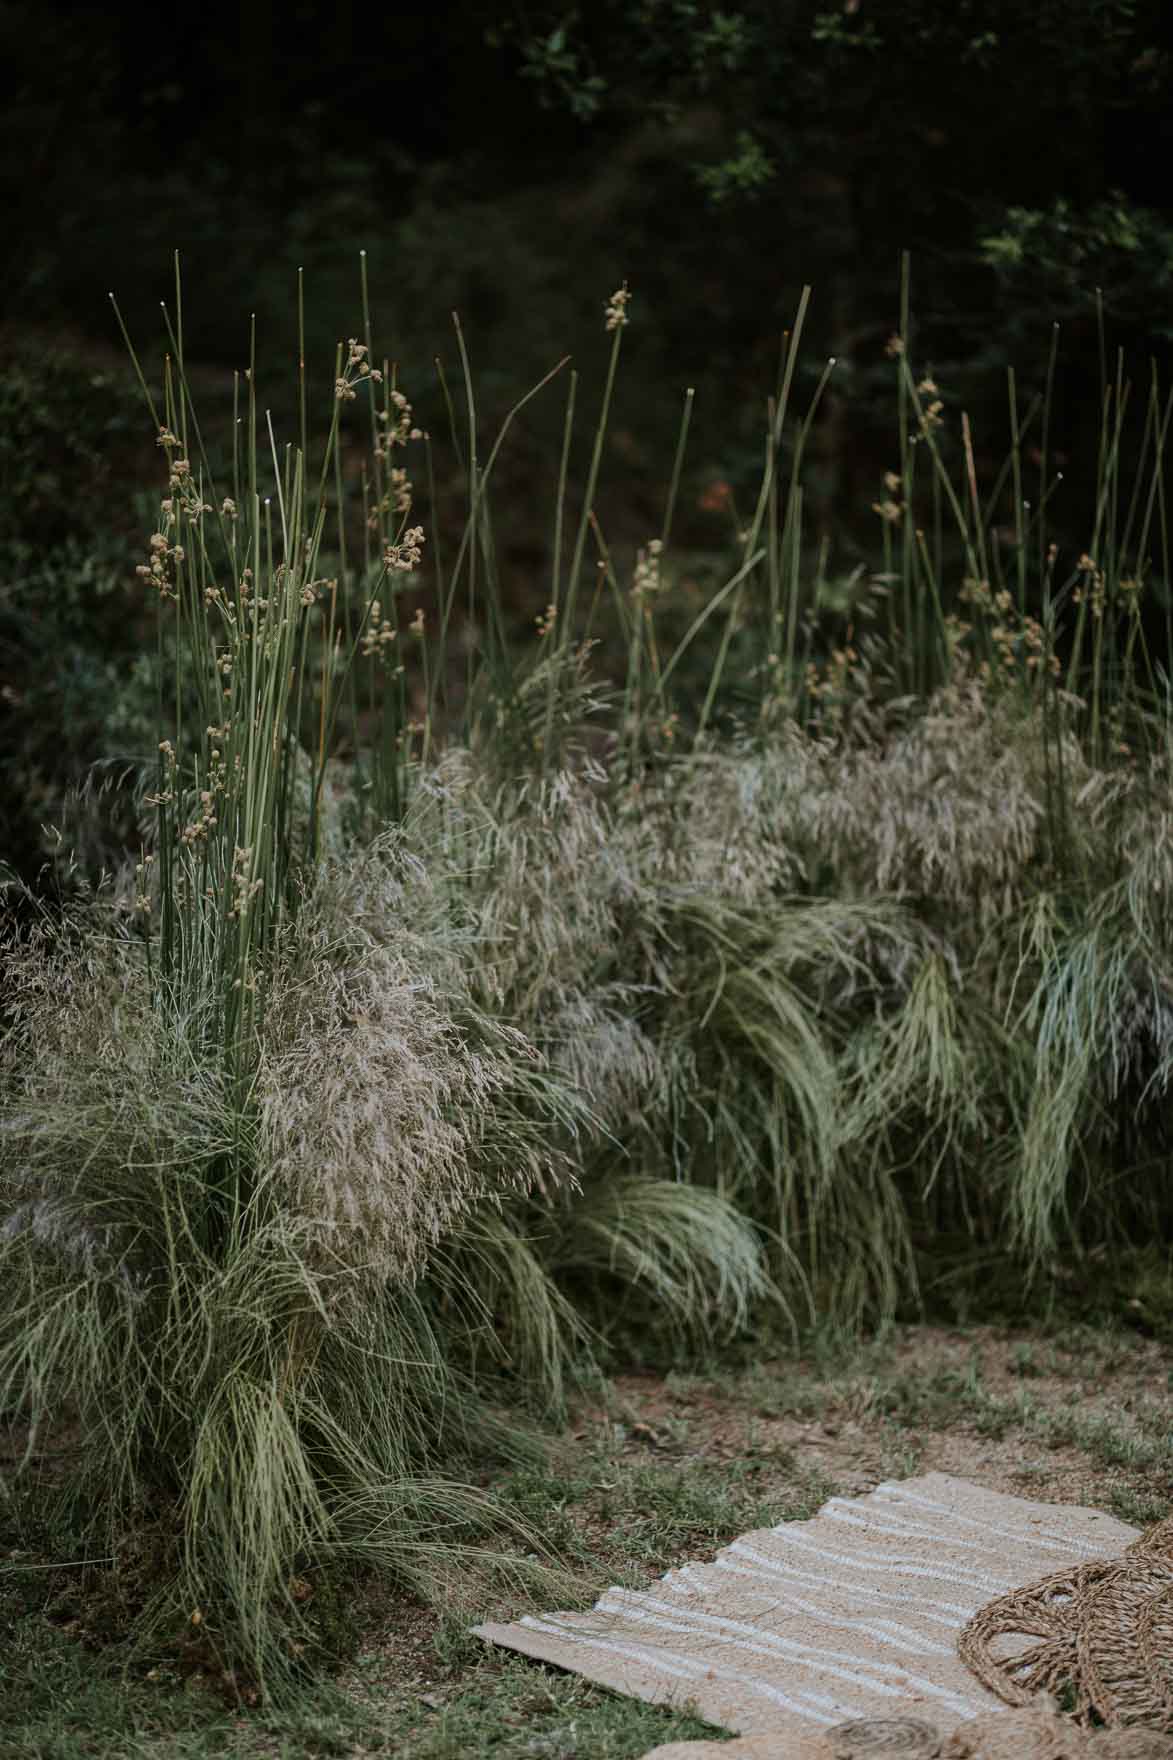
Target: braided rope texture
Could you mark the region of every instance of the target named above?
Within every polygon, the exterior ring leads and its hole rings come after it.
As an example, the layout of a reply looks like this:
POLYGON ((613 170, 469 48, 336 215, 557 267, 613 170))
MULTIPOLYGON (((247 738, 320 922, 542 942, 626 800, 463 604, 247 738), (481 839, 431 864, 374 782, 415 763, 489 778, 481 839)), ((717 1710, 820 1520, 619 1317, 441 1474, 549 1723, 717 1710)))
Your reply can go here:
POLYGON ((1120 1557, 1069 1567, 995 1599, 972 1616, 958 1636, 958 1654, 983 1685, 1009 1705, 1028 1706, 1042 1694, 1073 1696, 1072 1716, 1078 1725, 1102 1724, 1112 1731, 1134 1725, 1173 1735, 1173 1518, 1168 1518, 1134 1541, 1120 1557))
POLYGON ((1029 1706, 984 1713, 957 1726, 951 1735, 943 1737, 934 1725, 914 1715, 853 1719, 816 1734, 786 1730, 763 1732, 730 1742, 708 1740, 675 1742, 655 1748, 644 1760, 1173 1760, 1173 1736, 1142 1727, 1085 1730, 1059 1712, 1053 1701, 1043 1698, 1029 1706))

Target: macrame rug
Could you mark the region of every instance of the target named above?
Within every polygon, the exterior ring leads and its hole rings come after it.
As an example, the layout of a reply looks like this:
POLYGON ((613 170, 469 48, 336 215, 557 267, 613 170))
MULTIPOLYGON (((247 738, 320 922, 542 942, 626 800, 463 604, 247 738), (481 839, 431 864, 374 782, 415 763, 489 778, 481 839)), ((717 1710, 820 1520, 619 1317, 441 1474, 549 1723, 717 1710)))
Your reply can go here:
POLYGON ((1157 1525, 1129 1545, 1122 1556, 1082 1563, 1053 1573, 997 1599, 977 1612, 959 1635, 958 1653, 976 1677, 1009 1705, 1028 1705, 1042 1693, 1070 1692, 1074 1701, 1070 1714, 1079 1724, 1144 1725, 1173 1735, 1173 1517, 1157 1525))
MULTIPOLYGON (((1138 1536, 1137 1530, 1095 1509, 1033 1502, 981 1488, 949 1475, 932 1473, 882 1485, 865 1497, 830 1499, 813 1519, 744 1534, 708 1563, 686 1564, 639 1593, 612 1587, 589 1612, 527 1616, 511 1624, 485 1623, 473 1629, 483 1638, 648 1701, 678 1707, 691 1703, 702 1717, 733 1732, 773 1739, 753 1760, 809 1760, 802 1744, 850 1720, 916 1718, 945 1731, 1001 1708, 997 1691, 972 1673, 958 1653, 958 1636, 975 1614, 1028 1581, 1120 1556, 1138 1536)), ((722 1754, 736 1760, 738 1744, 724 1744, 722 1754)))
POLYGON ((753 1736, 727 1742, 706 1741, 671 1743, 655 1748, 643 1760, 1171 1760, 1173 1739, 1159 1731, 1136 1728, 1085 1731, 1050 1706, 1035 1706, 984 1714, 964 1722, 947 1737, 922 1719, 910 1717, 848 1722, 816 1735, 785 1733, 753 1736))

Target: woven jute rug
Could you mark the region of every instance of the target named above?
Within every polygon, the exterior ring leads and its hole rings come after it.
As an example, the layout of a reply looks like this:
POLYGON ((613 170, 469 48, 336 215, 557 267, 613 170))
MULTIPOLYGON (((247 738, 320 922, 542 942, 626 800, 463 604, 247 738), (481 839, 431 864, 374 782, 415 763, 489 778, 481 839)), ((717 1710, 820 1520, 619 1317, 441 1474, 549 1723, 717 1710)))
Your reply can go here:
POLYGON ((665 1705, 693 1704, 702 1717, 733 1732, 773 1738, 762 1759, 809 1760, 799 1743, 851 1720, 919 1718, 943 1732, 1002 1707, 997 1694, 973 1675, 957 1652, 958 1635, 975 1613, 1025 1582, 1123 1553, 1138 1531, 1094 1509, 1032 1502, 981 1488, 948 1475, 933 1473, 881 1486, 864 1498, 831 1498, 814 1519, 745 1534, 707 1563, 687 1564, 640 1593, 611 1588, 588 1613, 554 1613, 474 1628, 486 1640, 567 1669, 624 1693, 665 1705))

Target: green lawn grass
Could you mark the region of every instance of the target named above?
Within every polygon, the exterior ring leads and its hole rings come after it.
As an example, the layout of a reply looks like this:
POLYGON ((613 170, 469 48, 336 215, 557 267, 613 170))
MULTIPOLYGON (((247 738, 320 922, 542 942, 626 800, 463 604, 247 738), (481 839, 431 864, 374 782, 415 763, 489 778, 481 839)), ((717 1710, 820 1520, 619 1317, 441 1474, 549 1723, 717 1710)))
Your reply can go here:
MULTIPOLYGON (((881 1478, 940 1465, 1025 1496, 1091 1502, 1141 1527, 1173 1509, 1173 1349, 1118 1326, 1078 1328, 1066 1323, 1049 1327, 906 1327, 865 1347, 830 1339, 754 1362, 750 1354, 685 1370, 620 1374, 584 1394, 566 1429, 552 1436, 542 1462, 497 1475, 494 1490, 548 1536, 578 1581, 573 1603, 584 1606, 610 1582, 640 1586, 674 1565, 704 1557, 753 1526, 809 1516, 837 1489, 852 1494, 881 1478)), ((115 1624, 102 1631, 102 1593, 68 1565, 78 1537, 40 1527, 10 1509, 4 1525, 0 1596, 5 1662, 0 1755, 45 1760, 102 1760, 105 1756, 281 1757, 394 1755, 406 1760, 520 1760, 535 1754, 570 1760, 632 1760, 663 1740, 720 1734, 695 1718, 631 1701, 539 1664, 486 1647, 467 1630, 477 1619, 544 1605, 499 1595, 472 1573, 452 1580, 445 1608, 429 1608, 369 1580, 355 1592, 354 1653, 282 1707, 230 1705, 194 1659, 136 1656, 115 1624)))

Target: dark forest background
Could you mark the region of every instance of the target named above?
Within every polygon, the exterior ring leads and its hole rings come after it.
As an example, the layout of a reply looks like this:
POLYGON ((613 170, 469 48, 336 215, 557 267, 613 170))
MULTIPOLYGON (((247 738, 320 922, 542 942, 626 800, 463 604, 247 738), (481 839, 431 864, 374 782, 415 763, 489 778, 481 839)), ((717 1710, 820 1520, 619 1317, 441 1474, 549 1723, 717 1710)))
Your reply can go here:
MULTIPOLYGON (((811 452, 810 527, 845 574, 875 540, 871 505, 892 455, 890 336, 897 325, 900 253, 911 253, 917 361, 971 417, 985 464, 1007 446, 1006 370, 1014 365, 1023 402, 1043 383, 1055 324, 1060 326, 1053 443, 1070 461, 1053 518, 1084 525, 1105 381, 1122 372, 1142 389, 1173 338, 1173 68, 1159 0, 835 0, 752 0, 718 9, 683 0, 597 0, 590 8, 514 0, 375 10, 339 4, 205 5, 190 15, 21 3, 0 6, 0 59, 9 88, 0 123, 0 745, 5 753, 0 858, 31 874, 64 788, 98 758, 135 751, 146 726, 134 573, 160 468, 106 295, 113 289, 145 358, 162 355, 159 301, 173 301, 173 252, 181 253, 188 359, 224 413, 256 313, 259 372, 278 421, 294 407, 297 268, 304 270, 310 384, 328 397, 336 340, 360 330, 358 251, 367 250, 377 353, 391 356, 425 426, 444 428, 434 357, 456 372, 451 312, 461 314, 486 426, 564 353, 573 352, 586 394, 603 374, 605 299, 626 279, 632 313, 603 479, 608 535, 619 551, 644 541, 659 515, 685 386, 697 388, 680 541, 700 556, 727 537, 723 499, 758 474, 765 401, 802 285, 815 288, 804 365, 808 390, 830 354, 838 361, 811 452)), ((521 620, 544 603, 550 496, 563 408, 556 396, 529 405, 500 478, 502 585, 521 620)))

